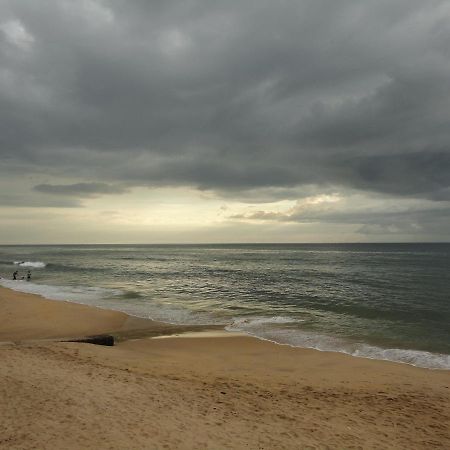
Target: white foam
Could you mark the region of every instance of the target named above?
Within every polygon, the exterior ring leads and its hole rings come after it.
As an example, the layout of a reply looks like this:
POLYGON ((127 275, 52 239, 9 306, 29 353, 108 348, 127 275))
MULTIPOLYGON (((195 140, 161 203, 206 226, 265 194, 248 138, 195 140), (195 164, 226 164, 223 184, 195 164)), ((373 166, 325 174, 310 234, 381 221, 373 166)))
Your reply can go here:
POLYGON ((266 317, 264 316, 254 316, 250 317, 245 317, 235 318, 231 324, 227 327, 231 329, 232 328, 251 328, 260 326, 266 324, 282 324, 297 323, 302 322, 302 320, 289 317, 279 316, 266 317))
POLYGON ((162 322, 178 325, 223 325, 224 321, 205 311, 196 311, 180 306, 171 304, 148 301, 142 306, 142 311, 136 310, 133 314, 150 318, 150 319, 162 322))
POLYGON ((119 311, 138 317, 147 318, 168 323, 177 324, 185 324, 196 325, 217 323, 208 314, 190 311, 185 308, 169 305, 147 302, 143 304, 142 302, 131 302, 128 298, 125 302, 121 296, 125 293, 120 290, 96 287, 78 286, 59 286, 39 284, 22 280, 14 280, 0 279, 0 285, 24 293, 36 294, 48 299, 66 301, 94 306, 101 308, 119 311))
MULTIPOLYGON (((297 329, 276 327, 276 322, 267 317, 265 321, 263 318, 252 318, 244 319, 238 318, 230 325, 226 327, 227 330, 244 332, 250 335, 258 338, 276 343, 295 347, 308 348, 324 351, 343 353, 356 357, 380 360, 384 360, 408 364, 419 367, 434 369, 450 369, 450 355, 417 350, 393 348, 383 348, 358 342, 354 342, 338 337, 297 329)), ((290 323, 280 321, 277 323, 290 323)))
POLYGON ((102 288, 81 286, 54 286, 42 284, 36 284, 31 282, 20 280, 9 280, 1 279, 0 284, 5 287, 21 292, 40 295, 45 298, 53 300, 63 300, 86 304, 90 304, 95 305, 97 301, 105 297, 119 295, 123 292, 122 291, 102 288))
MULTIPOLYGON (((279 316, 252 316, 235 318, 225 329, 229 331, 239 331, 258 338, 279 344, 325 351, 344 353, 352 356, 373 359, 390 361, 409 364, 415 366, 433 369, 445 369, 450 370, 450 355, 434 353, 424 351, 393 348, 383 348, 328 335, 302 330, 297 327, 286 327, 286 325, 303 322, 301 319, 279 316)), ((49 299, 69 301, 122 311, 140 317, 147 317, 166 322, 178 324, 203 324, 222 323, 206 313, 195 312, 178 306, 149 302, 144 304, 125 302, 120 298, 113 300, 124 293, 119 290, 81 286, 53 286, 18 280, 17 281, 0 279, 0 285, 20 292, 37 294, 49 299)))
POLYGON ((39 261, 14 261, 14 264, 23 267, 41 268, 45 268, 46 267, 46 263, 39 261))
POLYGON ((419 367, 438 369, 450 369, 450 355, 441 354, 422 351, 403 349, 389 348, 391 349, 385 349, 374 346, 370 346, 366 344, 361 344, 360 348, 351 353, 352 356, 399 362, 408 364, 419 367))

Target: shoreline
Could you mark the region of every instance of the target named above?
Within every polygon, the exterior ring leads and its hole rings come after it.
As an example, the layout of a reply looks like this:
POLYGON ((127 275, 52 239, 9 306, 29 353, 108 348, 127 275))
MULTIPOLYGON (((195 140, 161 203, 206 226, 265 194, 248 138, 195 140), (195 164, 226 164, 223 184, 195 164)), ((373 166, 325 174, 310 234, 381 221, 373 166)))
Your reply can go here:
POLYGON ((198 449, 347 448, 450 448, 450 377, 448 371, 427 369, 386 361, 357 358, 344 354, 278 345, 249 336, 233 335, 218 329, 202 332, 146 320, 133 322, 123 313, 62 301, 48 300, 0 287, 0 356, 2 360, 0 367, 0 412, 5 430, 0 439, 1 448, 85 449, 162 448, 198 449), (126 333, 113 348, 89 344, 46 341, 69 332, 75 334, 89 331, 126 333))
MULTIPOLYGON (((196 325, 180 324, 159 321, 134 315, 119 309, 112 309, 97 305, 91 305, 73 300, 58 299, 45 296, 39 293, 28 292, 25 290, 15 289, 9 285, 9 279, 7 284, 0 284, 0 289, 4 289, 21 294, 29 295, 53 302, 62 302, 70 304, 79 305, 89 308, 123 314, 128 317, 128 325, 125 329, 114 331, 115 337, 120 340, 165 334, 169 335, 185 331, 185 332, 208 330, 223 330, 227 333, 238 333, 262 341, 278 345, 301 349, 309 349, 325 353, 335 353, 363 359, 378 361, 386 361, 431 370, 450 371, 450 355, 435 352, 398 347, 383 348, 373 344, 362 344, 368 349, 379 354, 373 356, 355 351, 347 351, 344 347, 333 349, 321 348, 317 346, 303 346, 292 344, 288 342, 279 342, 273 339, 255 334, 248 331, 230 329, 228 324, 200 324, 196 325), (387 357, 381 355, 385 352, 397 354, 395 356, 387 357), (142 330, 138 329, 141 324, 142 330), (421 361, 425 358, 426 362, 421 361)), ((74 338, 83 336, 70 336, 74 338)))
POLYGON ((222 326, 192 325, 177 325, 134 316, 120 311, 79 303, 73 301, 48 299, 38 294, 27 293, 6 287, 0 285, 0 301, 6 298, 6 302, 0 304, 0 312, 3 317, 20 317, 20 322, 16 321, 1 324, 0 331, 0 342, 7 340, 20 342, 44 340, 59 340, 85 337, 100 334, 111 334, 119 341, 164 335, 169 335, 195 331, 224 329, 222 326), (57 323, 52 319, 57 318, 57 323))

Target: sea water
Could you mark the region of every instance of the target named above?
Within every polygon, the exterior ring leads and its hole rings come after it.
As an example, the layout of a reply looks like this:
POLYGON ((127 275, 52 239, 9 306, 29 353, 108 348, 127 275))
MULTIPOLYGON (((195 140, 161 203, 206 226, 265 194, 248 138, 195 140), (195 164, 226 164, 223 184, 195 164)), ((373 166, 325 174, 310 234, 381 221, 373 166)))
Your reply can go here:
POLYGON ((99 245, 77 246, 0 246, 0 283, 7 287, 57 300, 65 300, 118 310, 134 315, 177 324, 223 324, 227 330, 235 330, 282 344, 346 353, 356 356, 397 361, 430 368, 450 369, 450 244, 327 244, 275 245, 99 245), (32 279, 12 281, 12 272, 19 270, 19 279, 31 269, 32 279))

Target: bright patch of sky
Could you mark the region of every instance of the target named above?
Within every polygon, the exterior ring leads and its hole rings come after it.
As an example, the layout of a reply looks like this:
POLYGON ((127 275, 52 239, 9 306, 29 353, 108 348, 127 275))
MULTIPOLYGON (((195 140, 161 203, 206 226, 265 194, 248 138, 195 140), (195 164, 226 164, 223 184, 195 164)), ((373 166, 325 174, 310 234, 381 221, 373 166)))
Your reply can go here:
POLYGON ((35 40, 34 36, 26 29, 23 23, 19 20, 10 20, 5 22, 0 25, 0 29, 3 33, 9 43, 13 45, 22 50, 30 50, 34 44, 35 40))

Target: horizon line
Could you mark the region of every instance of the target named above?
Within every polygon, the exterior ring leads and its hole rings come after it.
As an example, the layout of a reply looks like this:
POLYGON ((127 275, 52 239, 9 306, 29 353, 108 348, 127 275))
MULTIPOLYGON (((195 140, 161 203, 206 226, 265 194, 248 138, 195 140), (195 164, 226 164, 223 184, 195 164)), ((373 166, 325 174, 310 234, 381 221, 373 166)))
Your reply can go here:
POLYGON ((221 245, 380 245, 378 244, 387 245, 425 244, 450 244, 450 241, 392 241, 388 242, 384 241, 374 242, 360 241, 362 242, 220 242, 182 243, 178 242, 170 243, 129 243, 125 242, 119 243, 30 243, 24 244, 12 243, 6 244, 0 243, 0 247, 15 246, 115 246, 113 245, 122 246, 170 246, 221 245))

